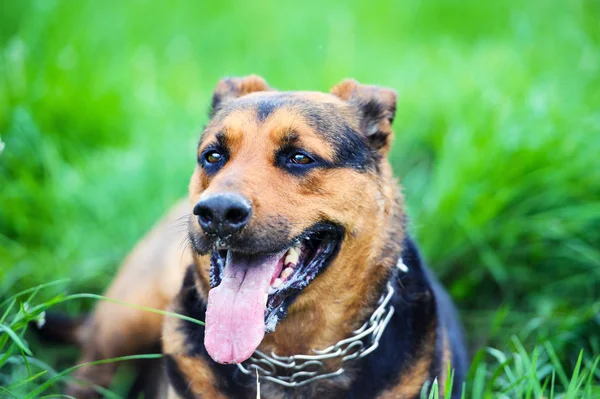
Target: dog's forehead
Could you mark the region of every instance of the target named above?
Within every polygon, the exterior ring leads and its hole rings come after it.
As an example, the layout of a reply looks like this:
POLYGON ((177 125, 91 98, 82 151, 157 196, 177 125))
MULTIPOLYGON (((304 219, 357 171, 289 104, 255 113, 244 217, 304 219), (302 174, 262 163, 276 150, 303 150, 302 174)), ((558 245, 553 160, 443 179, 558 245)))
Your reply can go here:
POLYGON ((210 122, 209 126, 227 129, 228 125, 238 125, 246 123, 261 125, 272 122, 303 124, 307 125, 317 133, 322 134, 327 139, 343 134, 347 129, 355 129, 357 125, 357 117, 356 110, 337 97, 330 94, 318 92, 298 91, 296 92, 261 92, 253 93, 231 101, 223 106, 210 122))
POLYGON ((347 111, 347 103, 335 96, 327 93, 304 91, 298 91, 280 92, 273 91, 269 92, 257 92, 238 98, 230 103, 231 109, 254 109, 259 111, 259 119, 264 120, 275 111, 281 108, 284 108, 308 115, 311 113, 317 113, 335 116, 342 112, 347 111))

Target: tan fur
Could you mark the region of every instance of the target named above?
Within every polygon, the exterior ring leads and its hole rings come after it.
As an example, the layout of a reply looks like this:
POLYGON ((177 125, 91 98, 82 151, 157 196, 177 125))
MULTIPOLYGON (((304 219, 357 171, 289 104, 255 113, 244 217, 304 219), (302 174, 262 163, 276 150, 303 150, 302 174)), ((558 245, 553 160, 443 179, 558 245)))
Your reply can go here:
MULTIPOLYGON (((178 292, 186 266, 194 263, 197 274, 196 285, 200 298, 206 300, 209 288, 210 257, 181 250, 186 231, 171 227, 179 216, 188 214, 191 232, 203 234, 195 217, 189 212, 202 196, 223 191, 235 191, 247 197, 253 205, 253 216, 246 229, 254 230, 275 217, 289 222, 291 237, 297 236, 324 216, 344 227, 346 232, 340 252, 329 267, 303 290, 275 331, 266 335, 259 348, 262 352, 292 355, 326 347, 348 336, 371 312, 379 296, 379 289, 396 261, 391 254, 399 253, 404 231, 397 221, 402 218, 403 200, 388 161, 380 162, 379 171, 360 172, 349 168, 320 169, 312 171, 309 177, 299 178, 274 167, 273 153, 291 131, 298 135, 302 147, 326 160, 333 161, 334 150, 300 114, 289 108, 277 108, 263 121, 258 120, 255 112, 240 107, 211 120, 204 133, 198 154, 214 141, 217 134, 225 135, 232 158, 215 176, 207 176, 197 165, 189 183, 189 200, 180 204, 136 248, 107 292, 111 298, 164 310, 178 292)), ((84 359, 110 357, 139 352, 143 346, 157 341, 163 324, 163 352, 172 357, 189 382, 190 391, 208 398, 221 398, 215 374, 204 360, 186 356, 185 338, 179 328, 182 321, 108 303, 100 303, 82 337, 87 349, 84 359)), ((344 119, 356 132, 374 128, 363 124, 355 105, 374 97, 382 101, 385 118, 375 126, 383 141, 379 151, 384 159, 390 146, 392 121, 396 98, 394 91, 361 85, 353 81, 346 81, 332 89, 331 93, 297 92, 289 95, 317 103, 344 119)), ((218 83, 215 95, 220 108, 240 97, 251 99, 269 98, 275 94, 261 78, 253 76, 245 79, 228 79, 218 83)), ((420 390, 432 359, 435 335, 431 336, 411 369, 402 378, 401 384, 383 394, 382 398, 407 398, 420 390)), ((105 386, 112 376, 113 369, 98 374, 86 369, 79 377, 105 386)), ((262 398, 279 398, 282 391, 266 387, 262 398)), ((330 382, 325 380, 315 384, 317 392, 326 392, 330 382)), ((332 371, 340 365, 334 361, 327 361, 324 369, 332 371)), ((178 397, 171 389, 169 399, 178 397)))
MULTIPOLYGON (((114 281, 104 295, 110 298, 137 305, 164 310, 179 290, 186 267, 192 263, 191 253, 185 250, 185 241, 187 230, 185 222, 190 211, 187 201, 180 201, 134 249, 124 262, 114 281)), ((79 363, 139 353, 153 349, 157 351, 156 344, 160 339, 163 320, 163 316, 122 305, 104 301, 99 301, 93 314, 86 323, 76 334, 83 347, 83 355, 79 363)), ((75 372, 75 377, 101 386, 108 386, 118 365, 114 363, 105 365, 84 367, 75 372)), ((67 393, 78 398, 95 397, 89 388, 83 388, 78 384, 71 384, 67 393)))

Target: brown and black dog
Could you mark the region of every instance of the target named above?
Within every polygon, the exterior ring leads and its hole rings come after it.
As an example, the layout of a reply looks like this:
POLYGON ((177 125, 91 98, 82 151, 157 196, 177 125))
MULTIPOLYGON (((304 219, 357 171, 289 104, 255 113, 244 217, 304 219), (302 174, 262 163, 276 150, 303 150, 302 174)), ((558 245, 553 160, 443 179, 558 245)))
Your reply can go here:
MULTIPOLYGON (((221 80, 214 92, 211 117, 197 147, 197 164, 189 186, 189 200, 176 206, 132 252, 106 295, 124 302, 171 311, 206 322, 206 326, 111 303, 99 303, 93 315, 69 334, 83 346, 82 362, 151 351, 161 343, 168 382, 168 398, 256 398, 257 386, 253 367, 261 366, 261 398, 418 398, 424 386, 437 378, 441 393, 449 382, 448 367, 454 368, 453 397, 459 396, 467 362, 459 325, 451 301, 424 266, 414 243, 407 234, 403 198, 386 156, 391 144, 397 94, 392 90, 344 80, 328 93, 272 91, 260 76, 221 80), (337 344, 345 352, 315 361, 316 352, 337 344), (186 234, 172 228, 182 216, 188 220, 188 248, 180 245, 186 234), (360 337, 360 327, 378 319, 375 333, 360 337), (261 359, 260 353, 276 356, 310 355, 278 361, 261 359), (352 349, 343 343, 348 337, 357 345, 352 349), (295 360, 293 372, 284 365, 295 360)), ((115 363, 81 368, 76 376, 95 385, 108 386, 115 371, 115 363)), ((72 385, 67 392, 77 398, 94 397, 93 386, 72 385)))

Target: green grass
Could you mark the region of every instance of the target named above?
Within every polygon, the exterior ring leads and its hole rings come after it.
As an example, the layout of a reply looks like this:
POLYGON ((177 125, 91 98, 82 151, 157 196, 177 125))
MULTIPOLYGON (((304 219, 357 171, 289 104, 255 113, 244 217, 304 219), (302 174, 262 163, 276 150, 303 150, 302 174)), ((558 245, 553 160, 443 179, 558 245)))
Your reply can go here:
MULTIPOLYGON (((406 192, 413 231, 431 265, 451 292, 461 310, 474 361, 466 386, 468 398, 559 398, 600 397, 600 209, 600 2, 596 0, 386 1, 324 3, 311 0, 296 4, 262 0, 251 2, 49 1, 5 0, 0 5, 0 302, 24 290, 66 277, 71 279, 21 296, 0 305, 0 397, 22 397, 72 365, 75 352, 44 347, 24 331, 27 321, 38 316, 56 297, 70 293, 102 293, 123 256, 171 203, 184 194, 195 161, 194 148, 204 123, 213 87, 222 76, 258 73, 277 88, 326 90, 346 77, 394 88, 400 93, 391 160, 406 192)), ((56 305, 51 309, 79 313, 90 309, 95 301, 81 298, 56 305)), ((45 394, 58 393, 58 386, 49 386, 45 394)), ((122 395, 123 386, 112 389, 122 395)))

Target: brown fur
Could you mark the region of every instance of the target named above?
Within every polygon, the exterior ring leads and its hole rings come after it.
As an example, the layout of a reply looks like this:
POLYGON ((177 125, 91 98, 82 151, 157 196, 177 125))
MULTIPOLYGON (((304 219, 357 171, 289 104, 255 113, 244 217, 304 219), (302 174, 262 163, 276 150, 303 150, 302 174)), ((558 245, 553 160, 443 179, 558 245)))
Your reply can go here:
MULTIPOLYGON (((189 212, 187 202, 181 200, 134 249, 124 262, 118 274, 105 294, 107 297, 127 303, 164 310, 179 290, 185 269, 192 261, 190 252, 185 249, 184 242, 187 233, 185 223, 189 212)), ((83 363, 103 359, 146 352, 150 350, 155 350, 160 339, 163 320, 163 316, 110 302, 100 301, 94 312, 75 334, 83 349, 83 354, 78 363, 83 363)), ((105 365, 86 366, 77 370, 74 375, 78 379, 104 387, 109 385, 118 364, 113 363, 105 365)), ((89 387, 74 383, 67 388, 67 394, 79 398, 92 398, 98 395, 89 387)))
MULTIPOLYGON (((181 248, 184 234, 171 227, 178 217, 188 214, 203 195, 234 190, 249 199, 253 205, 253 217, 244 232, 255 237, 272 233, 276 222, 286 226, 285 236, 293 238, 324 217, 344 227, 346 232, 340 252, 329 267, 305 288, 274 332, 265 336, 258 350, 285 355, 308 353, 314 348, 324 348, 350 335, 372 311, 382 286, 397 258, 403 238, 403 198, 385 156, 390 147, 396 95, 392 90, 361 85, 354 81, 345 81, 333 88, 330 94, 311 92, 288 93, 301 104, 278 107, 260 121, 253 105, 262 100, 278 98, 261 77, 225 79, 218 84, 213 97, 214 116, 204 132, 198 151, 198 155, 220 136, 224 137, 231 152, 230 161, 214 176, 208 175, 197 165, 189 183, 189 200, 178 205, 134 250, 106 294, 111 298, 164 310, 178 292, 186 265, 195 264, 196 288, 201 299, 206 300, 209 287, 210 257, 181 248), (372 140, 374 150, 380 156, 376 170, 359 171, 348 168, 318 169, 303 177, 293 176, 273 166, 275 150, 293 134, 297 135, 301 147, 329 162, 335 162, 335 149, 298 108, 309 103, 330 111, 332 126, 341 117, 348 126, 372 140), (357 107, 371 101, 377 101, 378 115, 361 115, 357 107)), ((188 382, 190 391, 205 398, 222 398, 217 378, 205 359, 188 356, 180 320, 103 302, 81 331, 80 340, 85 343, 83 361, 138 353, 157 342, 162 328, 163 353, 171 356, 188 382)), ((422 388, 432 361, 436 338, 434 325, 412 368, 404 373, 398 385, 382 394, 381 398, 412 398, 422 388)), ((77 377, 104 386, 110 382, 115 368, 90 367, 79 371, 77 377)), ((349 369, 348 379, 335 382, 324 380, 311 386, 310 397, 326 397, 330 388, 348 385, 353 375, 349 369)), ((194 216, 189 215, 191 238, 201 240, 203 233, 194 216)), ((282 398, 282 389, 265 384, 262 398, 282 398)), ((334 370, 340 365, 335 361, 327 361, 325 369, 334 370)), ((445 363, 450 356, 445 337, 445 363)), ((176 298, 172 310, 179 310, 176 298)), ((177 398, 172 389, 168 398, 177 398)), ((249 397, 256 394, 250 390, 249 397)))

